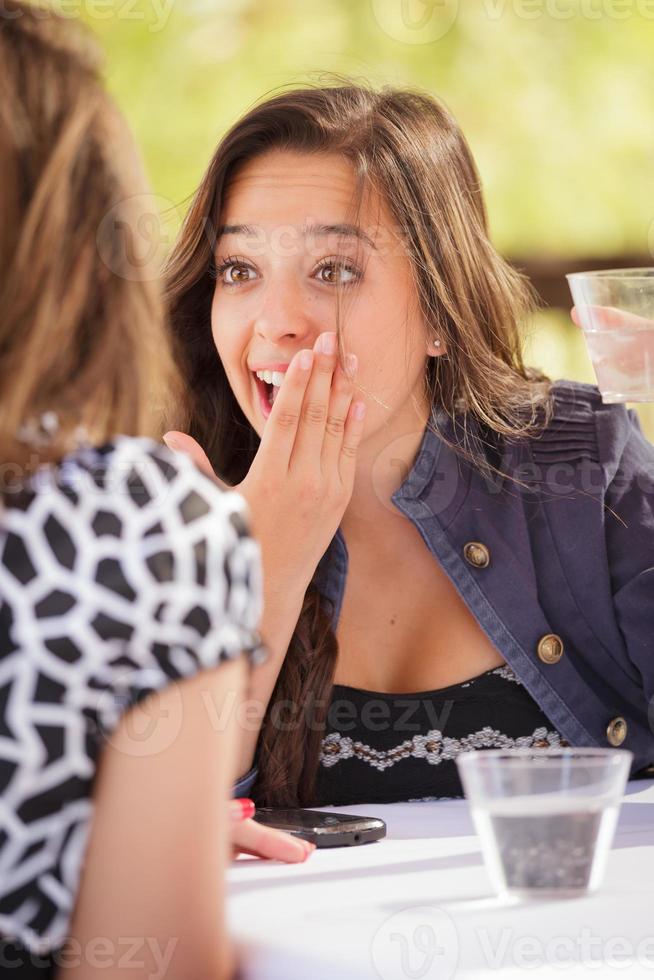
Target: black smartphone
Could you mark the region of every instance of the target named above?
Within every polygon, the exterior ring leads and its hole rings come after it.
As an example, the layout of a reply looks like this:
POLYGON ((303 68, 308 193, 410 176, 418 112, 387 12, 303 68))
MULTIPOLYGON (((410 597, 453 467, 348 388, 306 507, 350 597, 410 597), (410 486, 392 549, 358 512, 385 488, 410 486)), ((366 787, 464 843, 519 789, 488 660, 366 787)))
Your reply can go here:
POLYGON ((386 826, 384 821, 378 818, 299 808, 257 808, 253 819, 262 824, 279 829, 313 843, 319 848, 329 847, 350 846, 374 842, 386 836, 386 826))

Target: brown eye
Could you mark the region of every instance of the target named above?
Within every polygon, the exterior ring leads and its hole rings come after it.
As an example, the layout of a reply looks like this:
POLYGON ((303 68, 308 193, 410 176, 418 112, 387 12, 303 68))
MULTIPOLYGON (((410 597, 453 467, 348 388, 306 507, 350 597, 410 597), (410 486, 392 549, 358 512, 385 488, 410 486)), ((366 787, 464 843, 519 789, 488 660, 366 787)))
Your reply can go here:
POLYGON ((359 274, 356 269, 344 263, 338 263, 329 261, 318 268, 318 274, 321 281, 330 284, 334 285, 338 283, 338 276, 341 275, 341 284, 348 286, 359 278, 359 274), (328 278, 323 277, 323 273, 327 274, 328 278))
POLYGON ((249 275, 247 267, 240 265, 231 265, 224 271, 229 272, 229 277, 228 282, 238 282, 240 283, 249 281, 249 275))

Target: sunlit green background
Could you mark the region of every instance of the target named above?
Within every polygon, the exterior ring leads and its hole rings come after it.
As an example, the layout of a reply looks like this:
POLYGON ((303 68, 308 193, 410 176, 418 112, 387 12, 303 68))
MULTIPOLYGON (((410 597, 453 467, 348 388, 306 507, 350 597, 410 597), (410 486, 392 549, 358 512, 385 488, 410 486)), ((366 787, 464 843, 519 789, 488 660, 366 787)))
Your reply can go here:
MULTIPOLYGON (((651 260, 654 244, 654 1, 646 0, 353 0, 60 0, 67 13, 84 17, 101 38, 107 55, 107 82, 135 129, 155 191, 183 211, 222 132, 262 94, 289 83, 316 82, 322 72, 336 72, 377 83, 419 85, 442 98, 458 118, 477 158, 485 187, 495 243, 505 255, 574 258, 641 254, 651 260)), ((582 339, 564 311, 548 311, 537 318, 527 335, 528 359, 553 376, 595 381, 582 339)), ((637 407, 649 437, 654 440, 654 405, 637 407)))

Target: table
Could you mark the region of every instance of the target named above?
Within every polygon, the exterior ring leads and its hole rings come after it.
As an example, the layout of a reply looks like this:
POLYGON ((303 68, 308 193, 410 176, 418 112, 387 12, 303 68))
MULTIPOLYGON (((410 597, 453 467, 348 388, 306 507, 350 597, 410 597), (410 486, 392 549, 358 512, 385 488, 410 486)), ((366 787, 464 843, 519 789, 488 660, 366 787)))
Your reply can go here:
POLYGON ((241 857, 228 871, 229 919, 241 961, 244 980, 439 980, 496 977, 500 980, 605 978, 623 976, 629 980, 654 979, 654 780, 639 779, 627 785, 603 886, 593 897, 510 905, 494 898, 465 800, 342 807, 341 812, 379 816, 387 822, 388 838, 365 846, 316 851, 305 865, 291 866, 241 857))

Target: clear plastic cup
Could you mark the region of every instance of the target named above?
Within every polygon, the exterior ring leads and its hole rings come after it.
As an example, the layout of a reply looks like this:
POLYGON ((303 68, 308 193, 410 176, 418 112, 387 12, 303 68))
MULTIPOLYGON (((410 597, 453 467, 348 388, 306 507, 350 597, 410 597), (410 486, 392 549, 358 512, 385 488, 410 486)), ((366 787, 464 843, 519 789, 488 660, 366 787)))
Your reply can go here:
POLYGON ((566 275, 574 302, 577 320, 582 329, 603 402, 654 402, 654 268, 634 268, 576 273, 566 275))
POLYGON ((495 890, 501 897, 521 900, 577 897, 597 890, 602 881, 633 754, 623 749, 581 748, 518 749, 476 750, 463 753, 456 758, 458 770, 481 844, 485 862, 495 890))

